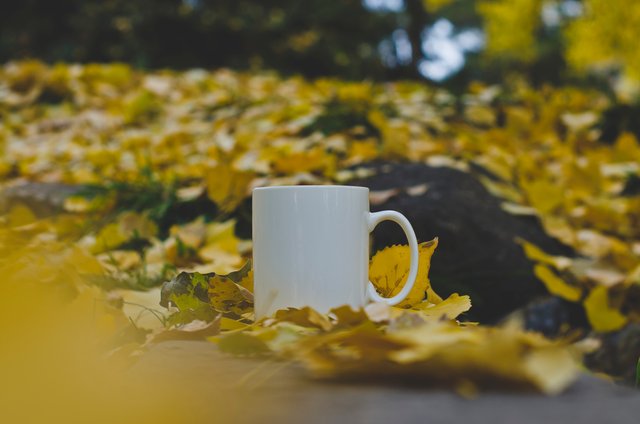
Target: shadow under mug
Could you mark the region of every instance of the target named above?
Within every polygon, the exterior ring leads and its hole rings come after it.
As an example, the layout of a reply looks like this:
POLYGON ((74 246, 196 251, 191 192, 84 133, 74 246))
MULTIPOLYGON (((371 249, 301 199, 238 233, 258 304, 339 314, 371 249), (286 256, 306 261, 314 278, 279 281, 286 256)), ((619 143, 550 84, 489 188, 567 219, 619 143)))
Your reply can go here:
POLYGON ((343 186, 279 186, 253 189, 252 198, 253 251, 255 310, 257 318, 268 316, 281 308, 309 306, 325 314, 332 308, 347 304, 355 308, 363 307, 369 300, 388 303, 392 305, 400 303, 409 293, 415 282, 418 264, 418 247, 415 234, 408 220, 401 214, 395 211, 369 212, 369 190, 365 187, 343 186), (407 280, 401 291, 395 296, 388 298, 381 297, 368 279, 369 251, 369 233, 383 220, 394 221, 400 225, 406 234, 411 252, 411 263, 407 280))

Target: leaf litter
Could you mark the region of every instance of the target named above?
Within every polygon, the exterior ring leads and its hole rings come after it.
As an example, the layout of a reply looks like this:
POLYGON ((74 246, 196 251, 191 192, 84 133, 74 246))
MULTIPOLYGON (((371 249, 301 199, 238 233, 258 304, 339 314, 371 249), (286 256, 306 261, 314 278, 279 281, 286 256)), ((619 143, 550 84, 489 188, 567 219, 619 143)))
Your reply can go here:
MULTIPOLYGON (((364 374, 353 359, 364 355, 364 345, 381 372, 407 376, 413 366, 417 375, 435 380, 437 360, 465 390, 489 377, 478 370, 493 372, 497 380, 553 393, 571 380, 562 372, 567 343, 533 340, 528 333, 473 325, 455 320, 471 306, 468 296, 454 295, 442 300, 431 288, 428 278, 430 257, 438 241, 421 244, 420 282, 400 309, 374 303, 359 311, 336 310, 326 316, 307 310, 285 311, 267 321, 253 322, 251 266, 233 274, 251 255, 251 242, 237 238, 233 214, 241 208, 252 188, 259 185, 343 183, 370 175, 370 171, 357 165, 376 159, 418 161, 472 172, 472 164, 487 171, 478 177, 490 192, 502 198, 506 212, 538 217, 548 233, 575 249, 577 258, 554 257, 523 240, 522 247, 536 265, 536 274, 551 294, 582 305, 595 332, 611 332, 640 319, 640 305, 633 301, 640 279, 640 197, 633 194, 631 182, 640 177, 640 147, 635 135, 624 131, 602 144, 600 123, 611 101, 604 93, 570 87, 536 89, 520 82, 506 82, 504 87, 475 84, 463 97, 464 114, 458 115, 455 97, 441 89, 402 83, 379 85, 326 80, 281 79, 273 75, 214 72, 137 72, 124 65, 44 65, 37 62, 13 62, 0 68, 0 184, 2 188, 36 181, 102 188, 68 198, 56 216, 41 216, 23 204, 10 204, 0 219, 0 265, 16 278, 53 284, 68 297, 78 296, 86 281, 105 290, 148 290, 170 279, 178 289, 161 298, 171 309, 157 318, 161 328, 138 329, 156 338, 163 331, 183 332, 197 338, 217 332, 219 340, 236 333, 259 339, 269 350, 262 353, 290 357, 300 343, 312 349, 296 359, 325 375, 364 374), (460 362, 450 362, 427 353, 430 338, 454 339, 460 362), (201 212, 185 221, 173 222, 167 217, 200 203, 208 205, 214 216, 201 212), (484 363, 482 358, 499 358, 499 348, 513 357, 511 380, 497 364, 484 363), (39 94, 51 89, 64 94, 59 104, 39 103, 39 94), (25 80, 29 90, 16 91, 17 81, 25 80), (410 339, 403 331, 424 335, 424 339, 410 339), (335 126, 332 120, 340 118, 347 124, 335 126), (504 125, 485 124, 496 122, 499 113, 504 125), (462 363, 463 355, 478 356, 462 363)), ((382 295, 392 295, 406 274, 407 252, 399 245, 376 254, 371 264, 374 281, 382 295)), ((394 190, 372 194, 374 204, 399 194, 394 190)), ((429 186, 421 185, 403 190, 410 196, 422 196, 429 186)), ((125 302, 128 295, 116 292, 104 297, 125 302)), ((147 312, 158 306, 131 301, 147 312)))

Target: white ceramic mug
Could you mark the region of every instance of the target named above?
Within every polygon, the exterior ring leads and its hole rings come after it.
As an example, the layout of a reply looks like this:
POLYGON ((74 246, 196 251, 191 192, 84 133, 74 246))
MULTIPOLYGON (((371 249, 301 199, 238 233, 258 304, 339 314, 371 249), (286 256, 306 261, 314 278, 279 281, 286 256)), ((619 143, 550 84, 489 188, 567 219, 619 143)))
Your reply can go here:
POLYGON ((255 313, 258 318, 270 315, 278 309, 309 306, 324 313, 335 307, 347 304, 357 308, 363 306, 369 300, 396 305, 407 296, 414 284, 418 265, 418 247, 415 234, 408 220, 401 214, 395 211, 369 212, 369 190, 365 187, 341 186, 280 186, 254 189, 252 198, 253 206, 253 250, 255 313), (408 278, 402 290, 396 295, 390 298, 381 297, 368 279, 369 247, 369 233, 383 220, 394 221, 400 225, 406 234, 411 252, 408 278))

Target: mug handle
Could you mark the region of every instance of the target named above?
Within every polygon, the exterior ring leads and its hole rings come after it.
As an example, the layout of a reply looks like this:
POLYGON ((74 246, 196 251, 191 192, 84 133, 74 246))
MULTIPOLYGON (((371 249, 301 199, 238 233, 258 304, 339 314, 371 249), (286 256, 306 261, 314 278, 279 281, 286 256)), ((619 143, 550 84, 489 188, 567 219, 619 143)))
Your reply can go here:
POLYGON ((368 229, 371 233, 379 223, 386 220, 392 221, 398 224, 403 230, 408 240, 410 249, 410 266, 408 276, 404 286, 398 294, 389 298, 382 297, 376 290, 375 286, 369 281, 367 291, 370 299, 377 302, 382 302, 392 306, 401 302, 407 297, 414 285, 417 276, 418 266, 418 246, 416 237, 413 229, 410 223, 405 216, 398 212, 388 210, 374 213, 369 213, 368 222, 368 229))

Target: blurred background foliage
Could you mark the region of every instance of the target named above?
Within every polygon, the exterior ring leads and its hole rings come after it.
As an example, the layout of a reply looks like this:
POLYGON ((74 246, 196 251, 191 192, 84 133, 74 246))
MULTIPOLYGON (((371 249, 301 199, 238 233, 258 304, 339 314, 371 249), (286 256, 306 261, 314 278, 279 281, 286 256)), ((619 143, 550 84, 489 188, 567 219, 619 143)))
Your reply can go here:
POLYGON ((535 84, 584 84, 624 92, 625 101, 635 98, 635 81, 640 75, 640 50, 634 47, 640 36, 640 3, 635 0, 344 0, 337 2, 316 0, 57 0, 4 1, 0 11, 0 62, 34 57, 49 62, 126 62, 143 69, 202 67, 212 69, 223 67, 240 70, 273 69, 285 75, 298 74, 308 77, 332 76, 350 80, 368 79, 375 80, 424 79, 456 89, 465 89, 472 79, 495 84, 516 74, 523 75, 535 84))

